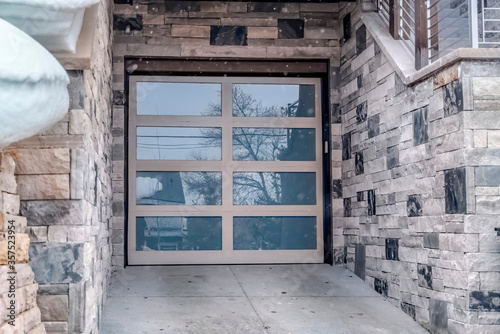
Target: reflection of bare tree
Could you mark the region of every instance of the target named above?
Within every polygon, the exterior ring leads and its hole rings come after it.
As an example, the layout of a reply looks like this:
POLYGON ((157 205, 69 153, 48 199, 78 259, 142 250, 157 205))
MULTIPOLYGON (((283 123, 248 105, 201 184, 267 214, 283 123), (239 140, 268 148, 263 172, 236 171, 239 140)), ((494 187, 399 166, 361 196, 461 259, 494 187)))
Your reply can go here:
MULTIPOLYGON (((314 146, 315 130, 311 129, 262 128, 237 127, 233 129, 233 161, 283 161, 314 160, 314 148, 308 146, 314 146)), ((234 173, 234 191, 235 203, 251 205, 276 205, 283 204, 282 193, 282 173, 234 173)), ((242 117, 300 117, 301 110, 305 108, 309 110, 306 103, 295 101, 284 106, 265 106, 259 101, 236 85, 233 88, 233 116, 242 117)), ((203 135, 211 145, 221 145, 220 139, 215 139, 214 129, 205 129, 203 135)), ((221 104, 211 104, 204 116, 211 116, 222 115, 221 104)), ((310 96, 309 86, 301 86, 300 90, 305 92, 298 95, 310 96)))

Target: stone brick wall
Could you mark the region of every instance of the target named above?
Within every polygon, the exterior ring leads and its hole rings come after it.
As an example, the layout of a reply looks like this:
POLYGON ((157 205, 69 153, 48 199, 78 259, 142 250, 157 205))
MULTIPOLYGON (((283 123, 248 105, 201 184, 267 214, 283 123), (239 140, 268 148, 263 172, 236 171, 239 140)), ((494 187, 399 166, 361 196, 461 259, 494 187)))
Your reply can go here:
MULTIPOLYGON (((331 103, 338 103, 337 77, 339 62, 340 39, 338 27, 338 18, 346 5, 335 3, 301 3, 202 1, 156 1, 138 0, 132 5, 116 3, 114 13, 113 78, 114 99, 113 114, 113 238, 113 265, 123 267, 125 248, 124 244, 125 198, 125 162, 124 131, 127 118, 125 87, 124 59, 128 56, 134 57, 147 56, 153 57, 229 59, 280 59, 289 61, 299 59, 322 59, 330 61, 331 71, 331 103)), ((333 141, 333 173, 336 179, 340 179, 340 120, 337 119, 332 127, 333 141)), ((337 206, 340 211, 342 199, 337 199, 337 206)))
POLYGON ((0 276, 2 280, 0 284, 0 333, 39 334, 46 334, 45 328, 41 321, 41 314, 37 302, 37 295, 38 285, 35 281, 35 277, 32 269, 28 263, 30 238, 26 233, 26 218, 19 216, 20 200, 16 190, 17 186, 14 174, 15 164, 12 156, 0 152, 0 276), (15 244, 9 243, 10 236, 14 236, 15 244), (9 250, 15 253, 14 260, 9 250), (15 265, 10 262, 15 261, 15 265))
POLYGON ((112 33, 111 20, 112 2, 102 0, 99 6, 90 70, 70 71, 70 109, 66 117, 52 128, 39 135, 11 146, 9 150, 16 152, 16 174, 21 202, 20 214, 28 219, 28 233, 32 243, 30 249, 30 262, 39 285, 38 300, 41 316, 48 333, 98 333, 98 324, 111 271, 111 246, 109 232, 112 212, 111 167, 111 153, 112 137, 111 130, 112 72, 111 45, 112 33))
POLYGON ((500 117, 499 83, 500 67, 498 62, 460 62, 412 85, 405 86, 361 20, 361 7, 351 10, 353 36, 342 45, 340 58, 342 138, 343 147, 342 180, 343 214, 337 220, 342 227, 335 230, 336 261, 342 262, 392 303, 400 308, 433 333, 497 333, 500 329, 500 310, 498 302, 500 283, 498 272, 500 268, 500 239, 493 228, 499 225, 500 202, 498 194, 500 154, 497 140, 500 117))

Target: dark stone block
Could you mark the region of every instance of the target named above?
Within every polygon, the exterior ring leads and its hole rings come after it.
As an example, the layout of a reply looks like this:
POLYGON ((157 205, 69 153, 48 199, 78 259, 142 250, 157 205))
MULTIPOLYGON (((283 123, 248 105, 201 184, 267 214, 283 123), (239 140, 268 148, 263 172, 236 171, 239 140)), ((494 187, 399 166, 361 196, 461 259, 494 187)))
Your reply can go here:
POLYGON ((361 192, 357 192, 357 201, 360 202, 364 200, 364 193, 362 190, 361 192))
POLYGON ((449 170, 445 170, 445 213, 450 214, 459 214, 466 213, 467 208, 466 201, 466 172, 464 167, 449 170))
POLYGON ((356 30, 356 51, 358 55, 360 54, 366 49, 367 45, 367 38, 366 27, 364 24, 356 30))
POLYGON ((420 195, 409 195, 407 201, 407 213, 408 217, 413 217, 422 216, 422 199, 420 195))
POLYGON ((365 280, 366 255, 366 249, 365 245, 360 244, 356 244, 358 245, 355 245, 355 269, 354 271, 357 276, 364 280, 365 280))
POLYGON ((84 94, 85 90, 84 83, 83 71, 79 70, 69 70, 67 72, 70 79, 70 82, 68 86, 68 89, 70 101, 70 105, 69 109, 84 109, 84 94))
POLYGON ((387 154, 386 165, 387 169, 391 169, 396 167, 399 166, 399 148, 396 146, 391 147, 387 148, 387 154))
POLYGON ((29 226, 67 225, 83 225, 86 223, 83 205, 83 201, 65 200, 53 200, 49 201, 21 201, 21 215, 27 218, 29 226))
POLYGON ((432 267, 427 265, 419 264, 417 265, 418 277, 418 285, 425 288, 433 290, 432 289, 432 267))
POLYGON ((125 105, 125 96, 124 91, 114 90, 113 93, 113 105, 125 105))
POLYGON ((300 39, 304 38, 304 20, 300 19, 278 19, 278 39, 300 39))
POLYGON ((366 121, 367 117, 367 101, 365 101, 357 106, 356 109, 356 119, 358 124, 363 123, 361 122, 366 121))
POLYGON ((134 17, 126 17, 122 15, 113 15, 113 29, 115 30, 119 30, 123 31, 128 30, 133 31, 133 30, 137 31, 141 31, 143 28, 143 19, 142 15, 137 15, 134 17))
POLYGON ((469 301, 470 309, 473 310, 483 311, 490 312, 500 312, 500 292, 496 291, 472 291, 469 297, 469 301))
POLYGON ((124 215, 124 207, 123 202, 118 201, 112 203, 112 211, 114 216, 120 216, 124 215))
POLYGON ((36 243, 30 245, 29 254, 30 260, 29 262, 35 274, 35 279, 39 284, 52 283, 73 283, 81 281, 84 273, 83 254, 83 244, 36 243))
POLYGON ((344 198, 343 202, 344 206, 344 217, 351 217, 351 210, 352 212, 351 205, 351 198, 344 198))
POLYGON ((368 206, 368 216, 372 216, 376 215, 376 204, 375 191, 373 190, 368 190, 367 194, 368 206))
POLYGON ((475 185, 477 186, 492 187, 496 187, 500 186, 500 166, 490 166, 486 167, 475 167, 475 185))
POLYGON ((385 297, 389 296, 388 295, 388 285, 387 280, 383 279, 375 278, 374 281, 374 290, 385 297))
POLYGON ((356 175, 360 175, 364 173, 363 152, 356 152, 355 155, 355 173, 356 175))
POLYGON ((112 147, 112 160, 115 161, 123 161, 124 159, 124 145, 122 144, 113 144, 112 147))
POLYGON ((407 89, 407 87, 400 78, 399 75, 396 74, 395 77, 395 95, 397 95, 403 92, 407 89))
POLYGON ((247 27, 241 26, 211 26, 210 35, 210 45, 232 45, 247 46, 247 27))
POLYGON ((437 232, 432 232, 428 233, 424 233, 423 238, 423 242, 424 248, 439 249, 439 233, 437 232))
POLYGON ((248 6, 248 12, 270 12, 268 13, 277 12, 282 12, 285 8, 285 4, 283 3, 271 2, 257 2, 253 3, 249 3, 248 6))
POLYGON ((351 132, 342 135, 342 159, 343 161, 351 159, 351 132))
POLYGON ((339 104, 333 104, 332 107, 332 115, 331 122, 334 124, 341 124, 341 119, 342 121, 341 114, 341 110, 339 104))
POLYGON ((417 146, 421 144, 427 143, 429 139, 428 122, 428 107, 424 107, 413 111, 413 138, 414 146, 417 146))
POLYGON ((444 301, 431 299, 429 305, 430 325, 430 329, 431 333, 442 334, 448 334, 448 320, 447 303, 444 301))
POLYGON ((414 319, 415 319, 416 314, 415 310, 415 306, 407 303, 401 302, 401 308, 403 311, 414 319))
POLYGON ((332 181, 332 195, 334 199, 337 199, 342 198, 343 194, 342 187, 342 181, 341 179, 337 179, 332 181))
POLYGON ((444 107, 444 113, 445 117, 453 115, 463 111, 463 92, 461 83, 458 81, 454 81, 443 87, 445 88, 443 89, 444 107))
POLYGON ((363 84, 363 75, 359 75, 358 77, 357 75, 357 87, 358 89, 362 88, 363 84))
POLYGON ((352 35, 351 26, 351 17, 350 13, 348 13, 344 16, 343 21, 343 33, 344 33, 343 37, 343 41, 344 43, 350 39, 352 35))
POLYGON ((164 4, 164 11, 167 12, 195 11, 199 11, 201 10, 201 6, 200 2, 196 1, 165 1, 164 4))
POLYGON ((399 243, 398 239, 386 239, 385 242, 385 251, 386 259, 388 260, 392 260, 399 261, 399 254, 398 256, 399 250, 399 243))
POLYGON ((368 137, 371 138, 372 138, 379 135, 380 133, 380 123, 379 116, 378 114, 374 116, 369 118, 368 119, 368 137))
POLYGON ((164 13, 165 11, 165 3, 163 2, 161 3, 156 3, 148 4, 148 13, 151 14, 155 14, 164 13))

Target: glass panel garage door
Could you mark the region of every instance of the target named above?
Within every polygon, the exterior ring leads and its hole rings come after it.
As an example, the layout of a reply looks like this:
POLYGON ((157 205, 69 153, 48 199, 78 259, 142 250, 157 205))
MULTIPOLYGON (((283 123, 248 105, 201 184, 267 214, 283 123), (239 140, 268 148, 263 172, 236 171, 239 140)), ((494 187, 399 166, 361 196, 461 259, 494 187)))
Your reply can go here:
POLYGON ((129 264, 308 263, 323 263, 322 141, 320 79, 278 78, 176 77, 134 76, 130 80, 129 145, 129 195, 128 246, 129 264))

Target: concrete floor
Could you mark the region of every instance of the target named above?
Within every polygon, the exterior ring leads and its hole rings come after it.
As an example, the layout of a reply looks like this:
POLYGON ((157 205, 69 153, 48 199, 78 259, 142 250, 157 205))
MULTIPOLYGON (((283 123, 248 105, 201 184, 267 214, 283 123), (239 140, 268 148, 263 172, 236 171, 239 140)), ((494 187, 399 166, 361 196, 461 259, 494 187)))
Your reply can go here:
POLYGON ((374 291, 355 275, 344 268, 325 265, 233 265, 227 266, 128 267, 115 273, 101 321, 101 334, 153 334, 170 333, 223 334, 256 333, 285 334, 387 333, 428 333, 407 315, 395 307, 374 291))

